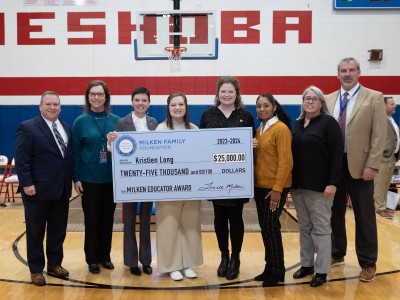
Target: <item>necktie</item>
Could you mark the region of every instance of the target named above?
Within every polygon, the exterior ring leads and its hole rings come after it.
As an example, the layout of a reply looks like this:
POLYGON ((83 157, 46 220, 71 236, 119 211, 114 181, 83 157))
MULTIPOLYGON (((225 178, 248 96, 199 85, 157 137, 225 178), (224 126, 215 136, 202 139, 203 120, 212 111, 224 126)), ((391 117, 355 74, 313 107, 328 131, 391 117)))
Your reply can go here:
POLYGON ((62 154, 63 156, 66 150, 66 146, 64 141, 60 133, 57 128, 57 124, 54 122, 52 126, 53 128, 54 133, 58 143, 60 145, 62 154))
POLYGON ((349 92, 345 92, 343 95, 342 101, 341 104, 341 108, 343 108, 341 111, 339 118, 339 122, 341 129, 342 134, 343 144, 345 143, 345 137, 346 119, 347 106, 346 104, 348 93, 349 92))

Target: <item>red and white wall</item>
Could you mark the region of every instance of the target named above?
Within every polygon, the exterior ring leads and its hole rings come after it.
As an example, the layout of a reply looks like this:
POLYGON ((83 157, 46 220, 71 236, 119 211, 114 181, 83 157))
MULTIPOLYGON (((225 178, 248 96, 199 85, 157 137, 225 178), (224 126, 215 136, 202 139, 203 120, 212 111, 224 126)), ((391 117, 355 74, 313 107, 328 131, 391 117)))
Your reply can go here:
POLYGON ((150 112, 161 122, 164 117, 166 98, 171 92, 182 91, 188 95, 192 118, 195 123, 199 120, 202 110, 213 102, 216 81, 220 75, 233 75, 239 77, 244 103, 254 113, 254 103, 257 95, 264 92, 273 93, 294 118, 298 116, 301 92, 311 84, 317 85, 327 94, 339 88, 339 83, 336 78, 337 64, 342 57, 354 56, 361 62, 361 84, 380 91, 387 95, 394 95, 396 102, 400 102, 400 10, 334 10, 332 0, 252 0, 212 1, 182 0, 180 4, 181 11, 214 11, 216 15, 216 33, 219 40, 219 58, 215 60, 182 60, 180 73, 170 73, 169 61, 134 60, 133 40, 136 36, 136 11, 167 11, 173 9, 173 2, 169 0, 140 1, 136 0, 52 1, 58 5, 43 5, 49 1, 0 0, 0 152, 12 157, 15 128, 20 121, 38 114, 39 97, 45 90, 54 90, 60 94, 63 107, 62 117, 72 124, 75 117, 80 114, 86 84, 93 79, 102 79, 109 85, 114 113, 123 116, 130 110, 130 93, 135 86, 142 85, 149 87, 152 94, 152 107, 150 112), (383 60, 379 62, 369 62, 369 49, 383 49, 383 60), (94 5, 63 5, 67 3, 78 4, 91 1, 94 5), (26 5, 29 1, 36 5, 26 5))

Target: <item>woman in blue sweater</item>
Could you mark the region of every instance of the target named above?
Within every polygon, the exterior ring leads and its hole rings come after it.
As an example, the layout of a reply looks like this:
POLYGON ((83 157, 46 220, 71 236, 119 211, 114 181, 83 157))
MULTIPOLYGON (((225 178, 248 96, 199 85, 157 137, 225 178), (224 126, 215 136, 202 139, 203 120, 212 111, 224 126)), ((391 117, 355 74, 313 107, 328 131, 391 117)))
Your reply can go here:
POLYGON ((86 260, 90 272, 97 275, 100 271, 99 262, 105 269, 115 269, 110 257, 112 238, 114 211, 116 206, 113 200, 112 169, 110 152, 107 151, 107 133, 114 130, 119 117, 110 113, 110 94, 107 86, 103 81, 95 80, 89 83, 86 89, 85 96, 85 104, 84 113, 75 120, 72 128, 72 132, 74 163, 74 174, 75 190, 82 198, 82 206, 84 214, 85 232, 85 238, 84 247, 86 260))

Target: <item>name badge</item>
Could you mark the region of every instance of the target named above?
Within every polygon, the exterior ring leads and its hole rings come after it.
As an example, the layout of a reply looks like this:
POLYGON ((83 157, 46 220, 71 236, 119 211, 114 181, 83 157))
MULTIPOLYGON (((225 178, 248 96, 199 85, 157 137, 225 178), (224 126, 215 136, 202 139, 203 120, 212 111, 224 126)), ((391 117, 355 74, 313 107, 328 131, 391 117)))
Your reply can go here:
POLYGON ((107 152, 103 151, 100 151, 99 156, 99 163, 102 164, 106 164, 107 162, 107 152))

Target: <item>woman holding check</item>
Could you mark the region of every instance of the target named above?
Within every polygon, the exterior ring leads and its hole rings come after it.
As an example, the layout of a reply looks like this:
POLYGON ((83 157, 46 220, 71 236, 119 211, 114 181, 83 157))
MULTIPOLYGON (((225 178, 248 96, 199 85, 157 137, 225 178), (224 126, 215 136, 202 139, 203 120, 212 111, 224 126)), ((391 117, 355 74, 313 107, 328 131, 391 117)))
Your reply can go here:
MULTIPOLYGON (((197 278, 197 273, 190 268, 203 264, 201 233, 200 210, 201 202, 198 200, 187 200, 185 201, 160 201, 156 202, 156 233, 157 255, 157 264, 158 272, 163 273, 168 272, 171 279, 176 281, 182 280, 184 276, 188 278, 197 278)), ((157 130, 174 130, 197 129, 197 126, 189 122, 187 98, 182 92, 177 92, 170 95, 167 100, 167 116, 165 121, 158 125, 157 130)))
MULTIPOLYGON (((217 271, 217 276, 224 277, 229 280, 235 279, 239 276, 240 262, 240 254, 243 242, 244 234, 243 209, 245 203, 249 202, 248 198, 236 199, 213 200, 214 214, 214 225, 220 251, 221 251, 221 261, 217 271), (229 237, 231 241, 232 254, 229 258, 229 237)), ((229 76, 223 76, 218 80, 215 98, 214 100, 215 106, 208 109, 201 115, 200 128, 221 128, 244 127, 252 127, 254 135, 254 120, 252 114, 245 109, 241 98, 239 81, 235 77, 229 76)))
POLYGON ((84 242, 85 259, 88 265, 89 272, 96 274, 100 273, 100 264, 107 270, 115 269, 110 256, 111 251, 114 214, 116 205, 113 200, 113 189, 111 155, 107 151, 107 133, 114 130, 119 117, 111 113, 110 103, 111 97, 108 87, 103 81, 95 80, 89 83, 86 89, 84 113, 75 120, 72 129, 72 138, 74 161, 74 175, 75 189, 78 195, 82 197, 82 206, 84 214, 85 235, 84 242))
MULTIPOLYGON (((136 219, 138 202, 123 203, 124 229, 124 241, 123 246, 124 264, 130 267, 130 271, 132 275, 140 276, 142 272, 138 266, 138 260, 142 264, 144 273, 150 275, 152 271, 151 263, 152 259, 150 232, 150 224, 153 202, 141 202, 139 215, 140 219, 140 235, 139 252, 136 237, 136 219)), ((116 127, 116 131, 108 133, 107 138, 109 143, 117 138, 118 132, 125 131, 150 131, 155 130, 158 124, 156 119, 147 115, 146 113, 150 105, 150 91, 144 87, 138 87, 133 90, 131 97, 133 111, 123 118, 119 120, 116 127)))

